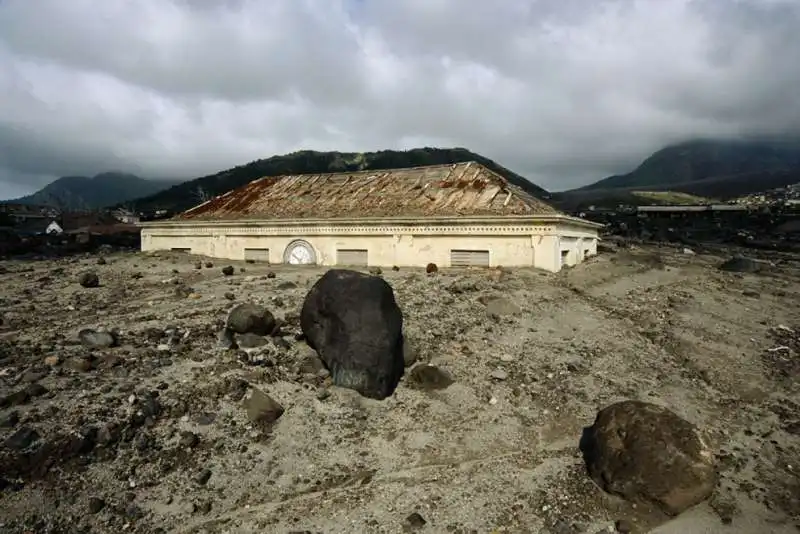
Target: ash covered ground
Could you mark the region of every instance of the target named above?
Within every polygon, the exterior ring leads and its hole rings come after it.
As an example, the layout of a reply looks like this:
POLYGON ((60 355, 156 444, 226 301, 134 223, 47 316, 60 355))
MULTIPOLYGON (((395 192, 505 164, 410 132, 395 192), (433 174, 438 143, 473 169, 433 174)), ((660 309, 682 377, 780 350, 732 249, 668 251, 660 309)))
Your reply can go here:
POLYGON ((409 368, 393 396, 381 402, 335 386, 315 352, 300 338, 299 312, 308 289, 326 270, 225 261, 166 252, 153 254, 110 252, 57 260, 7 261, 0 263, 0 532, 311 532, 336 533, 403 532, 592 534, 602 532, 800 532, 800 317, 800 264, 796 255, 773 255, 757 273, 730 273, 717 268, 728 256, 644 246, 615 248, 559 274, 520 269, 500 271, 443 269, 433 276, 419 270, 384 271, 403 312, 409 368), (603 406, 628 398, 662 405, 708 432, 716 453, 720 479, 711 498, 672 520, 654 508, 605 494, 588 476, 577 442, 603 406), (243 301, 264 305, 283 323, 278 336, 240 336, 237 350, 219 335, 230 309, 243 301), (262 392, 282 405, 283 412, 271 425, 255 419, 259 399, 262 392), (86 273, 95 272, 100 285, 93 286, 86 273))

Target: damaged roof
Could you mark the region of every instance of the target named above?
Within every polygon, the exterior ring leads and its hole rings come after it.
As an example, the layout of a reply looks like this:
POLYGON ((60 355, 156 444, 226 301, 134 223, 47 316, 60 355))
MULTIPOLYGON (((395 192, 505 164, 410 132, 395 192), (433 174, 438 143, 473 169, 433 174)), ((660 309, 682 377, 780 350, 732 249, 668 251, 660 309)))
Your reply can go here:
POLYGON ((178 215, 174 219, 307 219, 475 216, 508 215, 552 215, 561 214, 556 209, 509 182, 502 176, 475 162, 396 169, 322 174, 291 175, 261 178, 210 200, 178 215))

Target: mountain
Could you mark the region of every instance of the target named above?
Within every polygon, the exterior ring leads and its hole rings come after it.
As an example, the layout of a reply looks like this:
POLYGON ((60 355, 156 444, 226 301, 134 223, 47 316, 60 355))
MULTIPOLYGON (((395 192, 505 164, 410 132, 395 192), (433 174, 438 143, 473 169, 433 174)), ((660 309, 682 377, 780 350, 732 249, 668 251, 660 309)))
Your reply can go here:
POLYGON ((144 196, 151 195, 180 182, 147 180, 131 174, 116 172, 104 172, 93 177, 73 176, 61 177, 35 193, 18 199, 7 201, 9 203, 16 203, 53 206, 63 210, 86 210, 97 209, 128 202, 144 196))
POLYGON ((754 173, 773 173, 800 169, 800 143, 793 141, 726 141, 700 140, 682 143, 659 150, 646 159, 630 173, 608 177, 595 183, 579 188, 579 190, 642 187, 662 187, 724 177, 750 175, 755 178, 754 173))
POLYGON ((475 161, 500 174, 511 182, 538 197, 548 196, 547 191, 489 159, 463 148, 431 148, 427 147, 401 151, 388 150, 362 153, 322 152, 306 150, 259 160, 211 175, 188 181, 140 199, 136 203, 137 209, 144 211, 164 209, 174 212, 184 211, 211 197, 222 194, 261 177, 315 173, 330 173, 365 170, 377 170, 475 161))
POLYGON ((800 142, 791 140, 768 141, 764 140, 752 141, 738 140, 732 141, 699 140, 686 142, 664 148, 651 155, 630 173, 612 176, 583 187, 552 195, 554 204, 564 210, 573 211, 584 209, 589 206, 614 206, 618 204, 646 204, 681 203, 674 199, 681 195, 690 195, 712 201, 726 201, 742 196, 782 187, 800 182, 800 142))

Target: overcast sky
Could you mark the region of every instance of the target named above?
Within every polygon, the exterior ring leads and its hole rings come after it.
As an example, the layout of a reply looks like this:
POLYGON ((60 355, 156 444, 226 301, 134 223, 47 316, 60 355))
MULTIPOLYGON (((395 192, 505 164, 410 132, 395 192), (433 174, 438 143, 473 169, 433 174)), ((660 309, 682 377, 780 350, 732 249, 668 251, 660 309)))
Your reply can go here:
POLYGON ((0 0, 0 199, 28 193, 59 176, 122 170, 148 177, 193 178, 261 158, 302 149, 356 151, 423 146, 463 146, 491 158, 547 188, 558 191, 632 169, 643 157, 666 144, 692 137, 800 131, 800 0, 299 0, 0 0))

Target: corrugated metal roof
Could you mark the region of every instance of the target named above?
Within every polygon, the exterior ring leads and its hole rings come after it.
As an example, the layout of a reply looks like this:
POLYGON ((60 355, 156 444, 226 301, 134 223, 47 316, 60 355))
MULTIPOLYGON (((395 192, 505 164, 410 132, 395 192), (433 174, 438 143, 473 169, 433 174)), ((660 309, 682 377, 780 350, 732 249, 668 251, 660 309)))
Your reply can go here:
POLYGON ((457 163, 458 164, 346 173, 293 175, 261 178, 184 212, 176 219, 301 219, 305 218, 324 219, 372 217, 425 217, 471 215, 547 215, 560 214, 556 210, 477 162, 457 163))

